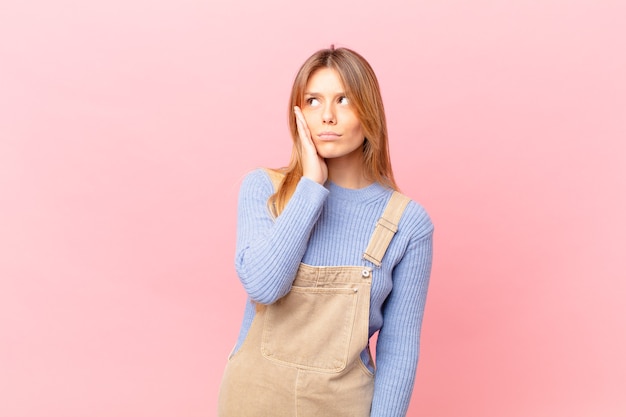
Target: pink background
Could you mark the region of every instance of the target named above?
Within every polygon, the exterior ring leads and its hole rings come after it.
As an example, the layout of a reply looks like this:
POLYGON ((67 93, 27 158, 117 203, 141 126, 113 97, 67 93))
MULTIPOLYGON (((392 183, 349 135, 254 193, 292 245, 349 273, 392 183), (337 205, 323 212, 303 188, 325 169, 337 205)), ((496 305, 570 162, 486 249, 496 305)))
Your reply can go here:
POLYGON ((280 166, 288 160, 290 146, 285 115, 291 80, 307 55, 333 42, 356 49, 368 58, 379 76, 388 115, 394 168, 401 188, 428 209, 436 225, 436 254, 423 331, 422 355, 409 416, 467 417, 622 416, 626 413, 625 249, 626 225, 626 5, 620 0, 468 1, 251 1, 247 2, 115 0, 96 2, 27 0, 2 3, 0 13, 0 416, 34 416, 214 416, 219 380, 240 323, 245 297, 233 270, 236 196, 241 176, 258 165, 280 166))

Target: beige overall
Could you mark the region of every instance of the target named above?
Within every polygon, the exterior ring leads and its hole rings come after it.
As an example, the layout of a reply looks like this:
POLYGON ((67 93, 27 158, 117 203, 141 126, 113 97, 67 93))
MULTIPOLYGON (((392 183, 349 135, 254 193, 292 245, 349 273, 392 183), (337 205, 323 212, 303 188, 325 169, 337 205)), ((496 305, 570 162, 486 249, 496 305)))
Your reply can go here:
MULTIPOLYGON (((373 393, 374 375, 362 362, 359 354, 368 347, 369 310, 372 269, 366 266, 312 266, 301 263, 290 292, 273 304, 258 308, 246 338, 236 353, 230 357, 223 377, 218 404, 218 417, 369 417, 373 393)), ((395 191, 378 223, 363 257, 379 266, 409 199, 395 191)), ((278 177, 273 176, 275 185, 278 177)))

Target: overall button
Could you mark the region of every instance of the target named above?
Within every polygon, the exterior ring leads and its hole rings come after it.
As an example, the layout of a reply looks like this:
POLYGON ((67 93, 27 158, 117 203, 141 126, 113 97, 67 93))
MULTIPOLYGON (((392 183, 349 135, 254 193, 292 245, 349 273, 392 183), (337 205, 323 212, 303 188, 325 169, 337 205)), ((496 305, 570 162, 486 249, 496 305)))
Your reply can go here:
POLYGON ((370 275, 370 271, 366 269, 362 270, 362 277, 364 278, 368 278, 370 275))

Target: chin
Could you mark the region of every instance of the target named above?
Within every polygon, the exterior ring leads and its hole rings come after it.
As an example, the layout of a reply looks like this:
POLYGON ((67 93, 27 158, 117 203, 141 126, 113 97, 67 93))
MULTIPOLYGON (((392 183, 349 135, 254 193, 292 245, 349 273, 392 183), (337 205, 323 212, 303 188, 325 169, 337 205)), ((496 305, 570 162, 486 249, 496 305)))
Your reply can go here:
POLYGON ((334 152, 319 152, 318 150, 318 155, 323 158, 326 159, 332 159, 339 158, 346 155, 346 154, 334 152))
POLYGON ((318 155, 325 159, 329 159, 346 158, 348 159, 359 158, 359 156, 362 156, 362 148, 352 149, 328 149, 318 148, 318 155))

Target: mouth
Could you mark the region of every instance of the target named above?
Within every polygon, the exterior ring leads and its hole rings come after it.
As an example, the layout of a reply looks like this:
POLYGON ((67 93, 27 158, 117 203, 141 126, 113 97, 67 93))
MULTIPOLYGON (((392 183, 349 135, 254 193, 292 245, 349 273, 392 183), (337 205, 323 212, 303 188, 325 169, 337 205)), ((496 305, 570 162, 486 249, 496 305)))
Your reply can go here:
POLYGON ((341 135, 337 133, 328 131, 326 132, 322 132, 317 135, 318 139, 325 141, 329 141, 338 139, 341 135))

